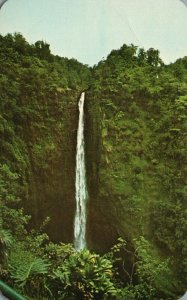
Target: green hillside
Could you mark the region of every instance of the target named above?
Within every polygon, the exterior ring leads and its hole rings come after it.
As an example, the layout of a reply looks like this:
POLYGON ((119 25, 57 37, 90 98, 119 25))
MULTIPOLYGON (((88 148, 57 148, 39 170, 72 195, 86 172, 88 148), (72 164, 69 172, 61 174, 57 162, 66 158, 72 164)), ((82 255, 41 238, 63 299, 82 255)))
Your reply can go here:
POLYGON ((113 50, 107 58, 92 68, 82 64, 75 60, 52 55, 48 44, 40 40, 31 46, 21 34, 0 36, 0 205, 1 211, 0 234, 0 278, 29 299, 108 299, 147 300, 175 299, 184 293, 187 284, 185 275, 187 251, 186 234, 187 230, 186 179, 187 82, 187 56, 165 66, 159 56, 159 51, 152 48, 147 51, 138 48, 133 45, 124 45, 118 50, 113 50), (81 92, 86 90, 85 113, 85 140, 87 179, 89 196, 87 223, 87 238, 89 250, 76 251, 69 243, 73 243, 73 228, 75 209, 75 166, 78 113, 77 105, 81 92))

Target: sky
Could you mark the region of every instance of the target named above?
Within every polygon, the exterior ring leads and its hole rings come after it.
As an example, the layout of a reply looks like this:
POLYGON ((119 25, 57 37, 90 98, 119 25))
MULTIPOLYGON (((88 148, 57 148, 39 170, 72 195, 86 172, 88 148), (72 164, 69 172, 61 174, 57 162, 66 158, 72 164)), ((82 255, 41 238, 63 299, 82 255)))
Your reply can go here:
POLYGON ((118 49, 124 44, 131 44, 148 49, 151 47, 159 49, 161 57, 165 63, 174 62, 177 58, 187 56, 187 7, 182 0, 8 0, 3 6, 0 12, 0 34, 19 32, 31 43, 42 40, 50 44, 50 48, 52 53, 63 57, 74 58, 86 64, 92 65, 97 64, 100 60, 105 58, 113 49, 118 49))

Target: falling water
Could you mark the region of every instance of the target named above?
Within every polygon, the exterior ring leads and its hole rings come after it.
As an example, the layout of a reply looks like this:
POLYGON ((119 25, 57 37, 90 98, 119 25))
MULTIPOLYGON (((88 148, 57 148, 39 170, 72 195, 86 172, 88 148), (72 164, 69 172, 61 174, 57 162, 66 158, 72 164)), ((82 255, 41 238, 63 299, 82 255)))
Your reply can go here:
POLYGON ((86 204, 88 193, 87 194, 86 179, 85 157, 84 142, 84 106, 85 94, 84 91, 81 95, 79 102, 79 119, 77 135, 77 142, 76 165, 76 180, 75 184, 76 192, 76 209, 74 227, 74 245, 76 250, 80 250, 84 248, 86 248, 86 204))

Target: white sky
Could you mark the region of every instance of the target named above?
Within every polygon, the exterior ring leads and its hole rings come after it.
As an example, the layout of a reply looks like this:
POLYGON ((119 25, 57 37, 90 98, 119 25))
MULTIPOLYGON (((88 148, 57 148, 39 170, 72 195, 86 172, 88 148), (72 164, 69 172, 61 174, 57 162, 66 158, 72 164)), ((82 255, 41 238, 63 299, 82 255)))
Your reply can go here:
POLYGON ((4 35, 9 32, 21 32, 27 40, 32 43, 38 40, 43 40, 50 44, 52 53, 71 58, 73 57, 84 63, 92 65, 108 55, 112 49, 117 49, 125 43, 128 44, 132 43, 147 49, 151 47, 159 49, 163 60, 167 63, 174 61, 178 58, 187 55, 187 7, 179 0, 8 0, 4 5, 0 11, 0 33, 4 35))

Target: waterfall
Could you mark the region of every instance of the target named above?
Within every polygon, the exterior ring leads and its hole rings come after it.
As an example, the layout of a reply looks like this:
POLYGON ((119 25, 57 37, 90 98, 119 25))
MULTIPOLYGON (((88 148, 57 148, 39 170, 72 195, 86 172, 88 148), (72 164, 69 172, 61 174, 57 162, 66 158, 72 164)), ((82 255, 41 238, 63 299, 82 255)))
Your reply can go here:
POLYGON ((80 250, 84 248, 86 248, 86 204, 88 195, 87 191, 86 180, 85 154, 84 143, 84 107, 85 93, 84 91, 81 95, 78 105, 79 107, 79 118, 77 135, 77 139, 76 162, 76 174, 75 187, 76 209, 74 225, 74 245, 76 250, 80 250))

